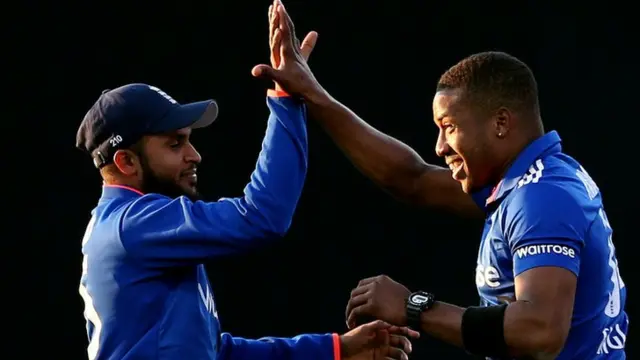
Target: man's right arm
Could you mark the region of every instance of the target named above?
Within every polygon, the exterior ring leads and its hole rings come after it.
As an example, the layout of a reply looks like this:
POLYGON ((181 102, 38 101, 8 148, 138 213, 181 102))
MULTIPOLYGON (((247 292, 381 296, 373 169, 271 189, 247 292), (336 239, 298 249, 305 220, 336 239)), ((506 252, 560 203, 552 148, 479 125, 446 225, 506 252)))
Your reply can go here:
POLYGON ((307 169, 307 156, 308 150, 305 107, 303 103, 285 94, 278 94, 271 90, 266 102, 271 111, 261 151, 250 181, 245 187, 243 196, 232 198, 223 198, 216 202, 191 201, 185 197, 172 199, 156 194, 149 194, 137 199, 124 210, 120 225, 121 242, 128 253, 143 260, 151 266, 161 267, 203 262, 207 259, 243 252, 265 245, 265 239, 279 239, 287 232, 304 185, 307 169))
POLYGON ((483 216, 482 212, 470 196, 463 192, 459 183, 454 180, 449 169, 426 163, 413 149, 400 141, 379 131, 368 124, 348 108, 323 91, 321 91, 306 99, 310 117, 318 121, 337 145, 362 173, 396 198, 413 204, 448 209, 466 216, 483 216))
POLYGON ((301 47, 295 36, 295 31, 292 20, 281 2, 277 1, 274 5, 276 10, 270 14, 270 27, 277 30, 270 33, 270 45, 272 55, 285 60, 275 68, 264 64, 255 66, 251 72, 254 76, 275 81, 279 86, 290 94, 304 98, 308 108, 310 116, 318 120, 336 143, 359 170, 381 187, 400 199, 415 204, 432 206, 452 210, 469 216, 483 216, 482 212, 471 197, 465 194, 458 183, 451 177, 451 173, 448 169, 428 164, 412 149, 399 141, 376 130, 361 119, 349 109, 330 96, 317 81, 307 63, 306 49, 313 48, 317 36, 311 36, 311 44, 305 45, 309 38, 308 34, 301 47))

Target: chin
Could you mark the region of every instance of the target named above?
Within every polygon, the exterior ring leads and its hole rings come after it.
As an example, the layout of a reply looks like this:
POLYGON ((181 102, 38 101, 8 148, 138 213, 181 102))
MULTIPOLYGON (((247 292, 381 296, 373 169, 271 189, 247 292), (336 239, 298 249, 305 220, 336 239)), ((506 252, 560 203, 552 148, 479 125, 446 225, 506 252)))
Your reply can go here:
POLYGON ((467 194, 471 194, 473 192, 472 187, 468 180, 464 179, 466 180, 464 180, 460 182, 463 192, 467 194))
POLYGON ((183 191, 184 195, 191 199, 192 201, 196 201, 200 199, 201 198, 200 194, 195 186, 191 186, 193 187, 183 188, 183 191))

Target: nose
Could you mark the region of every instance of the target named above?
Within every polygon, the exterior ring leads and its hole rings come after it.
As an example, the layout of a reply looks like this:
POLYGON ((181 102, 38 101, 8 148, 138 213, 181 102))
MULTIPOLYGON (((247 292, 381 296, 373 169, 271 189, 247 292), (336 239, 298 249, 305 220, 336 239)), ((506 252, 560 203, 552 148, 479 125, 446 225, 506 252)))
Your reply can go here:
POLYGON ((199 164, 202 160, 201 156, 192 144, 189 144, 189 145, 185 154, 185 160, 186 162, 199 164))
POLYGON ((436 154, 440 157, 443 157, 450 152, 450 148, 445 138, 444 133, 442 130, 440 130, 438 136, 435 149, 436 154))

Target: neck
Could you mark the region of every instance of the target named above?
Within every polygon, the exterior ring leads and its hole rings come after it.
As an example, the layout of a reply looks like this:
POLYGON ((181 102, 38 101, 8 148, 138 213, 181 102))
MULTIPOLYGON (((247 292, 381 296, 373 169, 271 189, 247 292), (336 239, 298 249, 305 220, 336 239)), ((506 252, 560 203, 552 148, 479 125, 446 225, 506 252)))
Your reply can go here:
POLYGON ((541 131, 532 132, 526 136, 522 136, 520 141, 514 142, 514 144, 507 149, 503 149, 502 153, 506 154, 498 167, 499 171, 495 172, 499 175, 497 179, 494 179, 496 184, 505 177, 507 172, 513 163, 524 149, 529 146, 532 142, 536 140, 543 135, 542 129, 538 129, 541 131))
POLYGON ((141 187, 140 185, 133 181, 124 181, 120 179, 116 180, 117 179, 103 179, 103 184, 107 186, 126 187, 134 189, 138 191, 141 191, 141 187))

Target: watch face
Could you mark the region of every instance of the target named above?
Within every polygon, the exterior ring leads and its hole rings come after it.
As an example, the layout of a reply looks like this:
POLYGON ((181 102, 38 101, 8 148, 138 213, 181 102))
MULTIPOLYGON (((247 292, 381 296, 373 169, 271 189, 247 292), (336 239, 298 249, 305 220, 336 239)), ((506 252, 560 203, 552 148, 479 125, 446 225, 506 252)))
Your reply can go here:
POLYGON ((421 294, 415 294, 411 296, 410 301, 413 303, 417 305, 421 305, 429 301, 429 297, 421 294))

